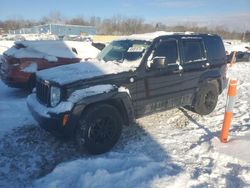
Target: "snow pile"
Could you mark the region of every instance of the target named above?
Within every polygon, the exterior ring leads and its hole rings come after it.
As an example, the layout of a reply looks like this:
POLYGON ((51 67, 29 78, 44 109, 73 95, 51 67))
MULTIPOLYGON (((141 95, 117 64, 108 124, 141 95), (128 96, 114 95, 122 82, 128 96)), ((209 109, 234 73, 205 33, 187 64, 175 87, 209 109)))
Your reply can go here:
POLYGON ((57 167, 48 175, 38 180, 34 183, 34 187, 46 188, 49 187, 59 187, 63 188, 74 187, 90 187, 94 188, 101 187, 105 188, 116 187, 124 188, 131 187, 150 187, 153 180, 158 178, 164 174, 168 174, 169 167, 164 166, 164 164, 160 162, 156 162, 145 155, 139 154, 135 156, 111 152, 108 155, 95 158, 81 159, 66 163, 62 164, 57 167))

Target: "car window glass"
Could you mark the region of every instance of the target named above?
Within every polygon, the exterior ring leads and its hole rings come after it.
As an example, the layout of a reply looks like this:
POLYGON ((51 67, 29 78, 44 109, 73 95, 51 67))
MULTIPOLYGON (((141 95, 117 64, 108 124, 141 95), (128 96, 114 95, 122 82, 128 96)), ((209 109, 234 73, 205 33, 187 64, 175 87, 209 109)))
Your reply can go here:
POLYGON ((205 56, 204 46, 203 45, 202 40, 198 40, 196 39, 194 40, 183 40, 183 42, 184 62, 187 63, 195 61, 198 61, 206 59, 205 56))
POLYGON ((156 57, 164 57, 166 59, 166 63, 169 64, 176 64, 178 61, 178 54, 177 41, 175 40, 171 40, 167 41, 164 41, 160 42, 152 52, 150 56, 149 55, 150 62, 148 64, 149 68, 152 62, 152 58, 153 59, 156 57))
POLYGON ((209 59, 217 59, 224 58, 225 56, 225 49, 223 44, 220 38, 218 37, 208 37, 204 40, 206 48, 208 53, 207 54, 209 59))
POLYGON ((118 41, 114 41, 107 46, 101 51, 97 57, 97 59, 103 60, 107 62, 109 61, 113 61, 124 62, 124 61, 129 62, 139 60, 142 58, 144 53, 149 46, 150 44, 150 42, 137 40, 122 40, 118 41))

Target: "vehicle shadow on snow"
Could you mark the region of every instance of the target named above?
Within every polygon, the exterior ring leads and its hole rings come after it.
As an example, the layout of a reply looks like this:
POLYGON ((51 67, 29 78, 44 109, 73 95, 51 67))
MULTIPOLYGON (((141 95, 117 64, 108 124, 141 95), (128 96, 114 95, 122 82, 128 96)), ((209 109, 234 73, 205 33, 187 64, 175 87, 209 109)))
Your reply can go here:
MULTIPOLYGON (((199 128, 204 130, 205 134, 202 135, 197 142, 192 144, 190 147, 190 149, 192 149, 196 147, 201 145, 201 144, 209 142, 210 143, 213 138, 218 137, 219 139, 221 132, 221 130, 217 131, 210 131, 209 128, 204 125, 200 123, 189 114, 188 111, 182 108, 179 108, 180 110, 189 120, 191 122, 198 126, 199 128)), ((234 123, 231 125, 230 132, 242 132, 246 131, 246 132, 250 130, 250 124, 247 123, 243 125, 241 124, 234 124, 234 123)), ((249 119, 246 119, 245 122, 249 122, 249 119)), ((209 146, 212 147, 212 144, 209 146)))
POLYGON ((133 125, 135 126, 125 127, 121 139, 113 149, 107 153, 95 156, 90 155, 86 153, 81 153, 76 149, 74 140, 63 140, 54 137, 37 126, 31 125, 27 125, 16 129, 4 136, 0 142, 0 174, 0 187, 10 186, 25 187, 34 183, 40 185, 46 186, 55 181, 61 182, 62 187, 72 186, 65 181, 65 172, 70 177, 76 180, 76 186, 78 180, 84 186, 99 186, 110 187, 114 184, 113 177, 117 186, 120 187, 141 186, 146 187, 150 186, 150 182, 158 178, 163 177, 174 176, 181 172, 182 168, 172 162, 170 157, 157 141, 138 124, 133 125), (105 172, 106 176, 100 175, 100 171, 105 172), (82 182, 87 178, 88 180, 91 175, 90 181, 82 182), (48 177, 43 178, 41 178, 49 174, 48 177), (51 175, 52 179, 49 178, 51 175), (35 181, 40 178, 42 179, 35 181))

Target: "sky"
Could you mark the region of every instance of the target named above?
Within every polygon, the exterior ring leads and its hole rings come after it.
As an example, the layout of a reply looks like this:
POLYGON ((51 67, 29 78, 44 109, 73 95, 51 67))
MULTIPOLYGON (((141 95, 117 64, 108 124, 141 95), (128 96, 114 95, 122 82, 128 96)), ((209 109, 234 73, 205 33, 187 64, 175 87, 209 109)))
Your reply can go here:
POLYGON ((115 15, 119 15, 129 17, 138 17, 143 19, 147 22, 160 22, 171 25, 187 22, 195 22, 201 25, 225 25, 229 27, 232 26, 239 29, 250 29, 250 0, 105 0, 51 0, 1 0, 0 9, 0 20, 24 18, 23 19, 39 20, 42 17, 48 15, 53 12, 59 12, 67 18, 71 18, 81 16, 88 18, 92 16, 97 16, 103 18, 109 18, 115 15))

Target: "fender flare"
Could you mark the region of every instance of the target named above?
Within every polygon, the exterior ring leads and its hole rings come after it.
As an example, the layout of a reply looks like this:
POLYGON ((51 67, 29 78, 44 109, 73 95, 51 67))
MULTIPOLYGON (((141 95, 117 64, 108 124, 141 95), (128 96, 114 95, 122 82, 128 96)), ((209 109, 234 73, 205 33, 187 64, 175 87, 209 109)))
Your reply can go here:
POLYGON ((223 89, 222 86, 222 76, 220 72, 221 71, 208 71, 210 72, 206 72, 200 76, 198 88, 203 84, 207 82, 211 82, 216 81, 218 85, 219 93, 221 93, 223 89))
POLYGON ((103 93, 86 97, 83 98, 76 102, 74 107, 72 110, 72 114, 76 122, 77 121, 78 122, 82 114, 85 111, 91 106, 97 104, 103 103, 107 103, 112 105, 116 107, 121 114, 123 118, 125 126, 126 125, 132 125, 135 120, 134 108, 132 102, 131 96, 125 91, 119 91, 118 88, 115 89, 107 93, 103 93))

